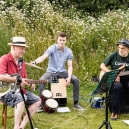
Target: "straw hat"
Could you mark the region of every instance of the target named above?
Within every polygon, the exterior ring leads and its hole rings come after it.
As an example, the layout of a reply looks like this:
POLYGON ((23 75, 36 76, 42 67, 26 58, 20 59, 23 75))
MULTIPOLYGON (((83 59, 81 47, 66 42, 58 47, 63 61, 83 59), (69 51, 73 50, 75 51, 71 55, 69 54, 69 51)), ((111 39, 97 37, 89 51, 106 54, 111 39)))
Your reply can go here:
POLYGON ((12 43, 8 43, 8 45, 13 46, 19 46, 29 47, 27 46, 26 46, 25 39, 26 38, 22 37, 17 36, 12 38, 12 43))

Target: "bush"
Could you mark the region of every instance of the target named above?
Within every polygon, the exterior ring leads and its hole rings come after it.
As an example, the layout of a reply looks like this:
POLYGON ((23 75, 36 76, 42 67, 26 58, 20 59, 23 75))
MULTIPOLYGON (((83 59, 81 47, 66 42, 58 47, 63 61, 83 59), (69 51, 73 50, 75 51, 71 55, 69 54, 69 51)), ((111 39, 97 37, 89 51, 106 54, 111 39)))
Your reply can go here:
MULTIPOLYGON (((74 55, 73 64, 74 70, 74 74, 79 77, 82 83, 85 82, 87 85, 93 75, 98 75, 100 71, 99 67, 103 60, 112 52, 116 50, 116 43, 122 38, 129 38, 128 34, 129 18, 129 9, 125 12, 120 10, 114 11, 109 12, 97 18, 97 19, 87 15, 84 20, 75 14, 73 19, 66 17, 60 13, 59 9, 58 12, 54 12, 53 8, 52 8, 51 4, 44 0, 44 1, 37 0, 32 2, 35 3, 29 14, 27 10, 29 5, 30 5, 28 0, 28 6, 24 6, 24 9, 19 10, 15 7, 16 5, 7 9, 0 14, 2 19, 7 22, 4 22, 5 26, 10 27, 11 35, 16 36, 16 35, 23 36, 27 39, 27 44, 28 42, 29 47, 26 52, 24 59, 27 63, 33 60, 44 53, 45 50, 52 44, 56 42, 56 38, 58 31, 62 31, 66 32, 69 38, 68 39, 67 46, 73 50, 74 55)), ((44 69, 41 71, 31 67, 27 66, 29 74, 32 78, 38 78, 46 71, 47 65, 47 59, 44 63, 38 64, 44 69)))

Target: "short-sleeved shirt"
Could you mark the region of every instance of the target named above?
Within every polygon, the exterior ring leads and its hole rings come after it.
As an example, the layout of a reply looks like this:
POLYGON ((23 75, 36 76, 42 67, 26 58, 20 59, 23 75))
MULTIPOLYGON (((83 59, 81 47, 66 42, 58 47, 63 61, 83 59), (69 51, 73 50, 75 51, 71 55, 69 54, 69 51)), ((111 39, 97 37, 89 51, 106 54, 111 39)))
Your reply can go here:
MULTIPOLYGON (((1 57, 0 58, 0 74, 9 74, 9 75, 18 73, 20 74, 22 78, 27 78, 27 76, 26 67, 24 61, 22 64, 22 68, 19 73, 19 68, 20 68, 19 63, 17 66, 16 64, 13 57, 11 53, 7 53, 9 54, 4 55, 1 57)), ((23 89, 23 90, 25 94, 25 89, 23 89)))
POLYGON ((59 45, 55 44, 53 45, 52 45, 46 50, 44 54, 48 54, 49 58, 49 59, 48 65, 47 72, 53 73, 62 72, 66 71, 65 65, 66 61, 71 60, 72 60, 73 56, 73 54, 71 50, 70 48, 69 50, 69 48, 65 46, 62 52, 60 52, 59 48, 58 50, 58 46, 59 45))
POLYGON ((107 66, 111 66, 111 69, 114 70, 119 68, 124 65, 126 66, 125 69, 125 71, 129 71, 129 55, 128 53, 127 57, 121 57, 118 52, 113 52, 115 53, 110 54, 104 61, 103 63, 107 66))

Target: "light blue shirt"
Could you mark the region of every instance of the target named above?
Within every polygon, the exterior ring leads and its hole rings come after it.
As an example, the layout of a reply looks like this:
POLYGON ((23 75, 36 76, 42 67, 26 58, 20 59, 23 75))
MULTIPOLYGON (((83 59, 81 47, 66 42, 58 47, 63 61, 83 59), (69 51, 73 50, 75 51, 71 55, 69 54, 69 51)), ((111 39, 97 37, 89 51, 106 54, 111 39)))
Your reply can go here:
POLYGON ((55 73, 59 72, 63 72, 66 71, 65 66, 66 61, 71 60, 72 60, 73 56, 73 54, 71 50, 67 47, 65 46, 62 52, 59 51, 58 46, 59 45, 56 44, 52 45, 46 50, 44 54, 48 54, 49 58, 48 66, 47 71, 48 72, 55 73))

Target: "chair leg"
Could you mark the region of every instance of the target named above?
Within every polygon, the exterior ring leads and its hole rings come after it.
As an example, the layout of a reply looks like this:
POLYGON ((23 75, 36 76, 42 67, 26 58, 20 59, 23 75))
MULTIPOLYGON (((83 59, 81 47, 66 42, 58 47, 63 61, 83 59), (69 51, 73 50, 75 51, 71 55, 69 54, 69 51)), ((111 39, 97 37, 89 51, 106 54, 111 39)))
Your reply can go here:
POLYGON ((4 129, 6 129, 6 122, 7 118, 6 120, 7 116, 7 106, 8 105, 4 104, 3 105, 2 118, 2 124, 4 127, 4 129))

